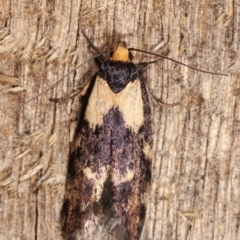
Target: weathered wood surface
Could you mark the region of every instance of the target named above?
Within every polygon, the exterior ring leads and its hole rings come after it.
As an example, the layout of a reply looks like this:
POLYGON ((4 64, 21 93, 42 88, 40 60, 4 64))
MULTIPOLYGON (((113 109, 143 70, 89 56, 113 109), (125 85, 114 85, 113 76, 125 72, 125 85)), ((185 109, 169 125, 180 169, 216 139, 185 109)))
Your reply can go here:
MULTIPOLYGON (((64 185, 70 144, 76 127, 79 110, 79 97, 60 103, 49 102, 49 98, 65 97, 77 84, 81 86, 92 77, 98 69, 92 60, 67 76, 56 86, 35 99, 25 104, 24 102, 38 95, 92 55, 80 30, 82 27, 101 50, 116 43, 121 39, 127 42, 129 46, 161 53, 169 51, 168 56, 190 65, 211 71, 229 73, 230 77, 225 77, 198 72, 166 60, 142 70, 153 96, 166 103, 180 102, 176 107, 158 105, 152 100, 154 139, 153 157, 154 156, 152 185, 149 197, 148 212, 142 238, 151 240, 188 239, 200 240, 205 239, 240 239, 240 165, 240 81, 239 42, 240 34, 239 1, 220 0, 214 1, 174 1, 170 0, 150 1, 78 1, 74 0, 52 1, 18 1, 8 0, 0 3, 1 20, 0 37, 0 98, 0 140, 0 239, 61 239, 59 220, 59 215, 64 194, 64 185)), ((133 52, 134 62, 140 62, 154 58, 133 52)))

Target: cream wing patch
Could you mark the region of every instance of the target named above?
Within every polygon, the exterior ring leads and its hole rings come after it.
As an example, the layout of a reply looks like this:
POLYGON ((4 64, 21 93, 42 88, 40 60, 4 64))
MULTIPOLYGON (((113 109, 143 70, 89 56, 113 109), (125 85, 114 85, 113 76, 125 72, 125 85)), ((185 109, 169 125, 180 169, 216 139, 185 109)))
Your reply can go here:
POLYGON ((117 170, 113 170, 113 172, 112 176, 113 182, 117 182, 118 184, 119 185, 123 183, 125 183, 133 180, 135 175, 135 170, 130 170, 128 168, 124 174, 122 174, 117 170))
POLYGON ((83 169, 84 176, 89 180, 93 180, 94 182, 94 187, 92 200, 98 201, 101 197, 102 196, 103 188, 105 182, 107 178, 108 172, 108 166, 105 166, 98 169, 98 172, 94 172, 89 168, 87 168, 83 169))
POLYGON ((141 90, 140 81, 136 80, 133 82, 128 83, 126 87, 120 92, 117 95, 116 101, 116 105, 119 109, 122 114, 124 119, 127 126, 131 128, 136 132, 138 132, 139 128, 144 124, 144 118, 143 103, 141 90))
POLYGON ((89 122, 91 128, 95 129, 97 125, 101 126, 103 122, 103 118, 108 112, 112 108, 118 108, 122 114, 127 127, 132 128, 136 133, 144 122, 143 102, 141 90, 140 81, 136 80, 133 82, 129 82, 125 88, 121 92, 117 93, 112 92, 106 81, 105 81, 97 75, 96 81, 91 94, 89 100, 85 115, 85 119, 89 122))
POLYGON ((152 153, 151 148, 149 144, 145 142, 144 145, 143 151, 145 155, 148 159, 152 159, 153 155, 152 157, 152 153))

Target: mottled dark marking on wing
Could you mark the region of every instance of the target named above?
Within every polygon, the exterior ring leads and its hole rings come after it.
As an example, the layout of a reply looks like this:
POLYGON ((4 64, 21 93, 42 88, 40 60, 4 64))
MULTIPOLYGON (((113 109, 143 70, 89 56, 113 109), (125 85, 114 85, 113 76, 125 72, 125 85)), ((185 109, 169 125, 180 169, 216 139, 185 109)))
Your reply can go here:
MULTIPOLYGON (((88 122, 84 120, 80 129, 81 140, 80 144, 70 156, 67 179, 67 183, 65 201, 62 210, 62 228, 65 238, 69 236, 77 229, 83 229, 87 221, 91 221, 95 223, 94 218, 97 217, 100 223, 104 224, 109 230, 114 232, 117 239, 139 239, 145 216, 146 208, 143 197, 151 178, 151 159, 144 151, 145 145, 152 146, 151 114, 147 92, 144 81, 137 75, 136 68, 132 69, 132 63, 125 64, 122 71, 121 64, 117 63, 118 68, 113 69, 115 65, 112 62, 104 65, 99 74, 108 82, 111 89, 115 92, 122 91, 129 81, 140 81, 141 85, 142 98, 144 105, 144 123, 137 132, 127 128, 122 115, 118 108, 114 107, 103 117, 103 124, 94 129, 90 128, 88 122), (96 200, 93 199, 94 191, 94 181, 87 178, 83 171, 87 168, 97 174, 101 174, 99 169, 106 169, 107 173, 100 198, 96 200), (126 73, 126 67, 129 68, 128 75, 123 77, 124 83, 117 84, 111 81, 118 80, 123 73, 126 73), (134 172, 133 178, 125 176, 130 172, 134 172)), ((131 111, 131 105, 128 110, 131 111)))

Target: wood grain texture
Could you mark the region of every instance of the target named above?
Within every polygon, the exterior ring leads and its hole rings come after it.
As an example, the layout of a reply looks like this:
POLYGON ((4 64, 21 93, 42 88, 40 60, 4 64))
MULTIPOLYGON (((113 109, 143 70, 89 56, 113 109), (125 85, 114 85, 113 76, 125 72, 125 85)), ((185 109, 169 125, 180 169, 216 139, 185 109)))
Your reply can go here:
MULTIPOLYGON (((154 152, 153 173, 149 206, 142 239, 155 240, 165 240, 240 239, 240 209, 239 205, 240 191, 240 93, 240 53, 239 49, 240 27, 239 15, 240 9, 239 1, 235 0, 163 1, 132 1, 126 0, 90 1, 65 0, 45 1, 8 1, 0 2, 0 59, 0 92, 1 96, 0 113, 0 239, 61 239, 59 217, 62 205, 69 152, 79 114, 79 97, 60 103, 49 102, 49 98, 58 98, 66 96, 75 86, 82 86, 97 72, 97 66, 91 61, 64 78, 62 82, 36 99, 24 104, 24 102, 39 94, 92 55, 80 30, 83 28, 94 43, 102 50, 123 39, 128 46, 161 53, 169 50, 169 57, 193 66, 211 71, 230 73, 229 78, 197 72, 166 60, 142 70, 152 95, 165 103, 180 102, 179 106, 175 107, 160 105, 152 101, 154 140, 154 152)), ((135 63, 153 59, 142 54, 133 52, 135 63)), ((106 233, 97 239, 112 239, 106 233)), ((92 239, 86 235, 78 239, 92 239)))

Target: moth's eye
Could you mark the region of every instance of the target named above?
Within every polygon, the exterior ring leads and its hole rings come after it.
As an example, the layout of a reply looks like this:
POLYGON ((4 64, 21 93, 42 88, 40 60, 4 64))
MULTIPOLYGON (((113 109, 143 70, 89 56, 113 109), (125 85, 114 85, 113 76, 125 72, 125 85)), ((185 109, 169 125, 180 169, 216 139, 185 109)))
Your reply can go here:
POLYGON ((124 47, 127 48, 127 45, 125 41, 120 41, 119 44, 120 44, 124 47))
POLYGON ((132 60, 133 58, 133 56, 131 52, 129 52, 129 59, 132 60))
POLYGON ((111 51, 110 54, 110 59, 113 55, 114 51, 111 51))

